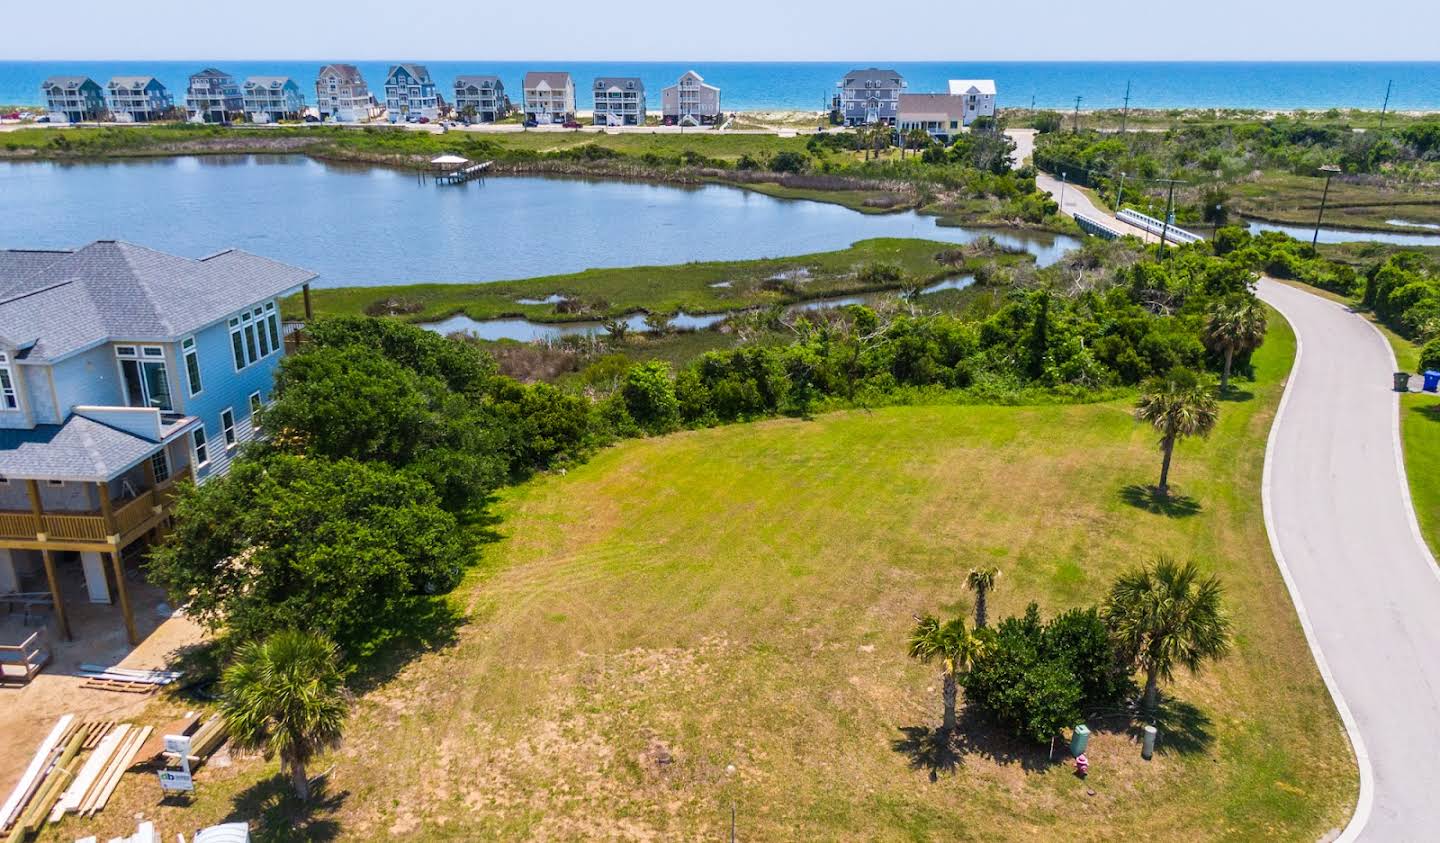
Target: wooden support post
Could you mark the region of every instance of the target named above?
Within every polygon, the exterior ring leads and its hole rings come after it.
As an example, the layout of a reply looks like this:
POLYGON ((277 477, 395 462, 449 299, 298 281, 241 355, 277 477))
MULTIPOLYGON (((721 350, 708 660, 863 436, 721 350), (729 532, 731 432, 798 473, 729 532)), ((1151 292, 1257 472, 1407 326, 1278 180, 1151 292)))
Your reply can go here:
POLYGON ((37 480, 29 479, 26 484, 34 523, 34 529, 38 540, 42 540, 45 532, 44 513, 37 480))
POLYGON ((63 598, 55 568, 51 551, 47 549, 41 551, 44 567, 52 597, 55 615, 62 637, 68 641, 73 639, 64 608, 63 598))
POLYGON ((307 323, 313 319, 313 313, 311 299, 310 285, 307 283, 302 286, 305 319, 307 323))
POLYGON ((130 645, 135 645, 139 643, 125 581, 120 544, 107 482, 98 483, 102 515, 107 535, 111 541, 112 549, 110 553, 116 583, 116 587, 130 645))
POLYGON ((117 590, 122 613, 124 619, 128 640, 131 645, 137 645, 139 642, 124 576, 123 565, 119 548, 117 547, 109 553, 111 558, 117 585, 117 590))
POLYGON ((153 457, 144 459, 142 466, 144 481, 148 489, 147 493, 150 497, 151 505, 158 508, 161 504, 159 496, 153 462, 153 457))

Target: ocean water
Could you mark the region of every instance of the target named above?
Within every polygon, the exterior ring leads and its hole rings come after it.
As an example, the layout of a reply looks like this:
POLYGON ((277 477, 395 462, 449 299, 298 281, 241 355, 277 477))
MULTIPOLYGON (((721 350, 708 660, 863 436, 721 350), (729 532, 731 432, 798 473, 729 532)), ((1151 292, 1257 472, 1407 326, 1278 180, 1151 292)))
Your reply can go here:
MULTIPOLYGON (((1073 108, 1078 95, 1082 109, 1121 108, 1128 81, 1132 108, 1221 107, 1276 109, 1381 108, 1388 82, 1394 83, 1389 107, 1395 110, 1440 110, 1440 62, 1204 62, 858 62, 854 63, 586 62, 555 60, 504 62, 478 60, 426 62, 438 84, 448 89, 458 73, 497 73, 518 104, 522 74, 529 70, 565 70, 575 75, 582 110, 592 105, 585 91, 594 76, 629 75, 641 77, 657 111, 660 89, 692 67, 722 89, 722 107, 730 111, 825 108, 839 78, 850 68, 877 64, 895 69, 907 79, 909 92, 942 92, 951 78, 995 78, 1002 107, 1073 108)), ((188 75, 212 63, 200 58, 193 61, 90 61, 0 62, 0 104, 41 103, 40 85, 49 75, 87 74, 103 85, 112 75, 155 74, 181 101, 188 75)), ((236 76, 276 74, 294 77, 313 99, 313 82, 320 67, 328 61, 255 61, 212 62, 236 76)), ((382 86, 388 62, 356 61, 374 92, 382 86)))

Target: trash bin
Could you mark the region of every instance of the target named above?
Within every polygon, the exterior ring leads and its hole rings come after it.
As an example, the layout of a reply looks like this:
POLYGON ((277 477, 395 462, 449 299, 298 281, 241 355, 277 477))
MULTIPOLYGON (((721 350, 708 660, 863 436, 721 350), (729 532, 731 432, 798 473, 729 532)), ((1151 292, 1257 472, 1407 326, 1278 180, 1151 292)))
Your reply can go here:
POLYGON ((1082 724, 1075 727, 1072 734, 1072 739, 1070 743, 1070 751, 1073 756, 1078 757, 1084 754, 1087 748, 1090 731, 1086 725, 1082 724))
POLYGON ((1434 393, 1440 390, 1440 371, 1432 370, 1428 370, 1423 373, 1423 391, 1434 393))
POLYGON ((1406 372, 1394 372, 1394 391, 1401 392, 1409 392, 1409 383, 1410 373, 1406 372))

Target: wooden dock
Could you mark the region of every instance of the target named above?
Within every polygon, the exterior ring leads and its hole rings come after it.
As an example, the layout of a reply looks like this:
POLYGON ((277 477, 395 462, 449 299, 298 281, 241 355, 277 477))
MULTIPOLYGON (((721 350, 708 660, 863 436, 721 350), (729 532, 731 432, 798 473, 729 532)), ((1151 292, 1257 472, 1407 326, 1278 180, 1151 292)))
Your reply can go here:
POLYGON ((493 161, 485 161, 454 170, 435 176, 436 183, 441 185, 462 184, 482 176, 492 165, 493 161))

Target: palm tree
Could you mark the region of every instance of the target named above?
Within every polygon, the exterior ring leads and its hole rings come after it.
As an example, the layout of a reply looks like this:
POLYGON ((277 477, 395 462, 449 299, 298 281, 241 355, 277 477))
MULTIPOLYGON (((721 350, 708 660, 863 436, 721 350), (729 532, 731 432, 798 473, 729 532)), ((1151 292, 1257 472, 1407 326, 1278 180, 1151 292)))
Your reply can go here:
POLYGON ((1195 435, 1206 437, 1214 428, 1218 419, 1218 405, 1208 384, 1193 372, 1177 367, 1165 376, 1153 378, 1145 384, 1136 405, 1135 414, 1137 420, 1149 422, 1160 435, 1159 445, 1163 454, 1162 467, 1157 490, 1161 496, 1169 494, 1168 478, 1175 444, 1179 439, 1195 435))
POLYGON ((975 610, 975 625, 978 630, 986 627, 987 615, 987 596, 989 591, 994 585, 1000 574, 999 568, 994 567, 979 569, 972 569, 967 575, 966 586, 976 593, 975 610))
POLYGON ((947 735, 953 732, 956 722, 956 705, 958 676, 965 672, 980 652, 981 640, 967 630, 961 617, 942 623, 932 616, 927 615, 918 619, 909 639, 908 654, 926 664, 939 659, 942 668, 943 732, 947 735))
POLYGON ((1228 653, 1231 637, 1230 621, 1222 606, 1223 588, 1216 576, 1203 577, 1198 567, 1191 561, 1181 565, 1162 557, 1151 564, 1123 574, 1114 583, 1104 610, 1108 625, 1126 654, 1146 675, 1143 705, 1152 712, 1158 703, 1158 680, 1170 681, 1177 665, 1198 673, 1204 661, 1219 658, 1228 653))
POLYGON ((267 755, 279 754, 282 773, 288 770, 297 796, 303 801, 309 799, 309 782, 305 767, 320 751, 338 744, 349 704, 339 666, 338 648, 325 637, 288 629, 245 645, 222 675, 221 709, 233 740, 242 748, 263 748, 267 755))
POLYGON ((1227 390, 1234 357, 1237 353, 1254 350, 1263 341, 1267 328, 1267 317, 1264 307, 1254 295, 1242 294, 1219 301, 1208 317, 1203 330, 1202 338, 1207 348, 1223 355, 1224 361, 1220 389, 1222 393, 1227 390))

